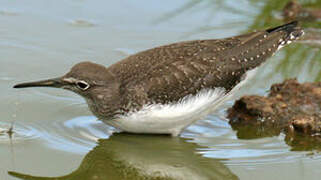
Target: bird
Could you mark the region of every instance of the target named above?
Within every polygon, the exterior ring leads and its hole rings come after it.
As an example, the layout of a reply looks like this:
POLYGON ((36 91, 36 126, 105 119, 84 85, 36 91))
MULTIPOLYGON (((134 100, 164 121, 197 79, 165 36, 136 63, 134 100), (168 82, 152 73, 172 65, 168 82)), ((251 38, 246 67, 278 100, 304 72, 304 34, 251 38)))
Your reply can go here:
POLYGON ((300 38, 304 33, 303 29, 299 26, 296 20, 283 25, 240 35, 221 39, 193 40, 164 45, 136 53, 107 67, 89 61, 81 62, 73 66, 69 72, 57 78, 17 84, 13 88, 42 87, 50 87, 66 89, 76 93, 85 99, 91 112, 100 120, 122 132, 144 134, 166 134, 178 137, 189 125, 211 113, 241 87, 266 61, 270 57, 281 48, 300 38))

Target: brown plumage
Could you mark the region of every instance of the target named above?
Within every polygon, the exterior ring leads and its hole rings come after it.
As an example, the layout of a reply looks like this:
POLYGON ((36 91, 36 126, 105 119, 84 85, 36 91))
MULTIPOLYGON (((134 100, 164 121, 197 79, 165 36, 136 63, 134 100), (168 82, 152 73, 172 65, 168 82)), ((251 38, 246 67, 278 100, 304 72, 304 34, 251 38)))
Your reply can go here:
POLYGON ((297 22, 292 22, 281 26, 263 31, 259 31, 224 39, 202 40, 182 42, 166 45, 143 51, 128 57, 121 61, 106 68, 100 65, 88 62, 79 63, 72 68, 70 72, 60 78, 37 82, 20 84, 15 86, 16 88, 40 86, 59 87, 71 90, 83 96, 87 101, 92 112, 100 118, 105 120, 112 119, 119 115, 123 115, 129 112, 140 110, 144 105, 151 104, 164 104, 175 103, 189 95, 195 95, 203 89, 225 88, 225 93, 230 92, 244 77, 248 71, 259 66, 282 46, 289 43, 302 35, 303 31, 297 26, 297 22))
MULTIPOLYGON (((124 94, 129 89, 133 89, 139 91, 143 89, 145 102, 152 101, 163 104, 177 101, 188 94, 195 94, 201 89, 205 88, 224 87, 228 93, 241 79, 243 74, 249 70, 258 66, 262 63, 276 51, 281 42, 290 40, 289 34, 292 33, 294 37, 299 37, 302 33, 300 29, 295 27, 297 23, 292 23, 273 29, 255 32, 239 36, 224 39, 191 41, 183 42, 162 46, 144 51, 133 55, 107 68, 121 81, 121 90, 124 94)), ((147 103, 139 100, 136 103, 141 105, 147 103)), ((133 101, 130 97, 127 101, 133 101)))

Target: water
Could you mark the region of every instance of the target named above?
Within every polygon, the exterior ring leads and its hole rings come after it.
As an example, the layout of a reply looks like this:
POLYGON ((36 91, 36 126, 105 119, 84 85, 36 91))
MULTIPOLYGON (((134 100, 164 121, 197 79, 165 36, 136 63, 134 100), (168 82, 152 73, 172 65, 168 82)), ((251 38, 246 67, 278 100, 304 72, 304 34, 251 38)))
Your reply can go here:
MULTIPOLYGON (((308 179, 319 179, 320 175, 321 161, 320 146, 312 144, 308 149, 288 145, 283 134, 261 138, 250 138, 246 135, 241 137, 230 127, 225 116, 225 109, 233 104, 233 100, 245 94, 254 94, 265 95, 270 85, 291 77, 297 77, 300 82, 321 80, 320 46, 315 43, 294 44, 277 53, 261 70, 259 74, 252 80, 226 104, 214 114, 198 122, 186 129, 180 138, 173 138, 165 136, 146 136, 121 134, 111 135, 114 129, 100 122, 90 113, 84 100, 73 93, 61 90, 41 88, 17 90, 11 88, 15 83, 59 76, 67 72, 72 65, 84 60, 89 60, 108 66, 131 54, 148 48, 179 41, 194 39, 222 38, 265 27, 281 24, 279 11, 286 2, 269 0, 261 1, 243 1, 195 0, 175 1, 171 0, 159 1, 106 1, 72 0, 52 1, 31 0, 27 3, 15 0, 0 0, 0 51, 1 57, 0 86, 1 90, 0 99, 1 117, 0 124, 0 179, 18 179, 13 176, 23 179, 42 179, 37 177, 59 177, 58 179, 193 179, 308 179), (10 139, 6 132, 13 124, 14 133, 10 139)), ((321 7, 321 3, 316 1, 308 1, 316 7, 321 7)), ((321 27, 319 23, 310 24, 315 29, 321 27)))

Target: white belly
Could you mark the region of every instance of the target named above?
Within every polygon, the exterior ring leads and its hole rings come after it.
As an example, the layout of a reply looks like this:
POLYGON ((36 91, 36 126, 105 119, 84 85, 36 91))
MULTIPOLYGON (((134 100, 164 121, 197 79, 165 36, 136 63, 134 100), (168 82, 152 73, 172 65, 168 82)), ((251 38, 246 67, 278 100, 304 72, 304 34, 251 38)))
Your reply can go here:
POLYGON ((245 78, 227 94, 226 93, 224 88, 208 89, 201 90, 199 93, 193 96, 187 96, 185 97, 177 103, 164 105, 158 104, 152 104, 144 106, 140 111, 128 113, 127 115, 121 116, 115 119, 111 120, 105 120, 104 122, 125 132, 138 133, 161 134, 171 134, 172 136, 176 136, 180 134, 182 130, 194 122, 202 118, 207 115, 213 111, 221 104, 229 98, 234 92, 238 90, 250 79, 254 76, 258 68, 256 68, 249 71, 245 74, 245 78))
POLYGON ((179 135, 184 128, 208 114, 217 106, 222 99, 226 96, 224 88, 217 88, 215 89, 209 89, 200 91, 199 93, 193 96, 187 96, 185 97, 177 103, 164 105, 158 104, 152 104, 144 106, 141 110, 136 112, 132 112, 128 114, 117 118, 113 120, 109 120, 103 121, 106 123, 119 129, 123 131, 134 133, 141 133, 164 134, 170 134, 174 136, 179 135))

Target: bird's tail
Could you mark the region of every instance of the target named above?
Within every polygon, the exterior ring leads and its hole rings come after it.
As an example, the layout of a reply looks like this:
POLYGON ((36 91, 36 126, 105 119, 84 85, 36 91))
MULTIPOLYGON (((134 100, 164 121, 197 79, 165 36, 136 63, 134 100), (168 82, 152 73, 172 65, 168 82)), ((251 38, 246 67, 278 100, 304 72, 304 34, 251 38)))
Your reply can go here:
POLYGON ((271 56, 280 49, 301 37, 304 33, 301 27, 299 27, 297 20, 289 23, 276 27, 260 31, 250 33, 237 37, 241 42, 231 50, 229 50, 229 54, 226 55, 225 58, 235 59, 234 60, 238 59, 238 61, 234 61, 236 67, 234 68, 238 68, 241 63, 241 68, 248 69, 252 69, 258 66, 267 60, 271 56))
POLYGON ((292 21, 292 22, 285 24, 275 27, 265 30, 269 33, 283 31, 290 33, 293 32, 298 25, 298 21, 292 21))
POLYGON ((279 33, 279 34, 282 33, 280 40, 280 45, 288 44, 295 40, 296 40, 304 34, 304 32, 301 27, 298 26, 298 21, 292 21, 292 22, 285 24, 284 24, 280 26, 268 29, 266 31, 268 34, 279 33))

